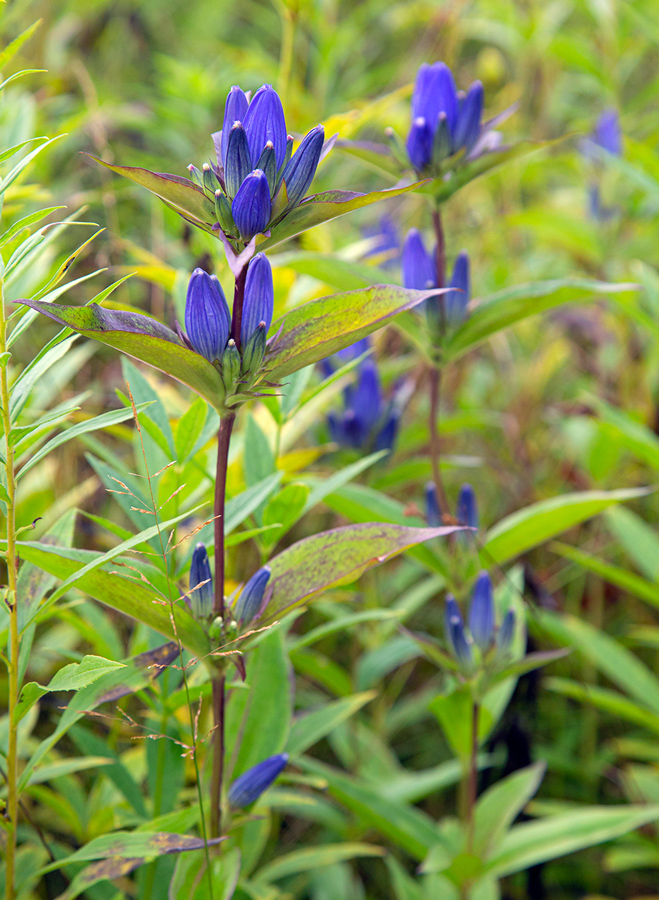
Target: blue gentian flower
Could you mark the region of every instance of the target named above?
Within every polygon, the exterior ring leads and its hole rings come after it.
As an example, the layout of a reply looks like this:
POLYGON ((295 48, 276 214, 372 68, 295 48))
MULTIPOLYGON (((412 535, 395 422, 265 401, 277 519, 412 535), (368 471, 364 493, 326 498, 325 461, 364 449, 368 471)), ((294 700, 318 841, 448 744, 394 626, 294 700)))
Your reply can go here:
POLYGON ((213 608, 213 584, 209 561, 205 545, 200 542, 196 546, 193 552, 191 563, 189 579, 190 586, 189 605, 195 618, 206 618, 211 615, 213 608))
POLYGON ((265 323, 265 335, 269 329, 272 322, 274 305, 274 295, 272 269, 270 263, 265 254, 261 252, 252 258, 249 264, 246 277, 241 326, 241 345, 246 345, 261 323, 265 323))
POLYGON ((515 614, 513 609, 509 609, 505 615, 497 635, 497 646, 500 654, 505 655, 510 649, 514 635, 515 627, 515 614))
POLYGON ((473 82, 466 95, 458 93, 451 70, 442 61, 430 65, 424 63, 418 71, 411 103, 412 121, 407 140, 407 148, 410 161, 416 170, 422 172, 430 167, 437 168, 447 158, 462 150, 468 159, 478 155, 478 143, 484 136, 481 120, 483 108, 483 88, 480 82, 473 82))
MULTIPOLYGON (((471 294, 470 269, 470 259, 466 251, 462 251, 455 260, 451 279, 447 287, 454 288, 440 297, 431 297, 423 303, 431 328, 441 326, 438 304, 444 304, 443 327, 456 328, 468 318, 468 306, 471 294)), ((438 275, 434 249, 432 253, 427 250, 420 232, 416 229, 410 229, 403 247, 402 262, 402 278, 404 287, 409 289, 424 290, 438 287, 438 275)))
POLYGON ((200 268, 196 268, 193 273, 188 286, 185 311, 185 326, 189 340, 194 350, 211 362, 221 359, 224 350, 228 341, 231 327, 231 317, 223 291, 217 278, 210 275, 200 268))
POLYGON ((456 518, 459 524, 468 526, 474 528, 478 528, 479 522, 477 502, 475 493, 472 487, 468 482, 460 486, 456 512, 456 518))
POLYGON ((271 573, 270 567, 266 566, 258 570, 247 582, 243 588, 236 602, 234 613, 235 618, 238 622, 248 624, 253 621, 259 611, 271 573))
POLYGON ((434 258, 426 249, 420 232, 416 229, 411 229, 408 234, 403 247, 402 260, 403 286, 408 289, 423 290, 437 286, 437 267, 434 258))
POLYGON ((250 100, 240 87, 232 86, 226 101, 222 131, 212 134, 217 156, 217 165, 202 173, 193 166, 189 167, 193 180, 215 199, 218 226, 231 238, 240 237, 245 244, 255 235, 267 231, 273 217, 281 215, 301 202, 310 186, 325 146, 323 126, 317 125, 305 136, 296 152, 292 153, 294 139, 287 133, 284 111, 279 96, 272 86, 263 84, 250 100), (286 193, 283 197, 278 197, 284 185, 286 193))
POLYGON ((617 110, 613 108, 607 108, 600 115, 590 135, 580 143, 580 148, 583 154, 591 159, 594 155, 592 148, 593 144, 614 156, 622 156, 622 133, 617 110))
POLYGON ((438 527, 442 525, 442 518, 437 497, 437 490, 434 481, 427 481, 425 488, 426 519, 429 526, 434 527, 438 527))
POLYGON ((365 258, 374 257, 383 257, 380 267, 384 268, 394 265, 400 254, 398 229, 393 219, 385 214, 376 227, 368 227, 363 229, 364 237, 373 239, 373 247, 365 254, 365 258))
POLYGON ((244 808, 250 805, 268 789, 283 770, 288 762, 288 754, 284 753, 272 756, 252 767, 233 782, 229 789, 228 796, 230 805, 235 808, 244 808))
MULTIPOLYGON (((327 417, 331 437, 334 442, 346 447, 362 450, 391 450, 395 442, 401 410, 396 391, 387 403, 383 398, 377 366, 372 357, 367 357, 356 368, 356 382, 344 389, 344 411, 339 415, 332 413, 327 417)), ((336 354, 344 363, 363 354, 370 345, 368 339, 364 339, 336 354)), ((327 377, 334 369, 331 359, 326 359, 323 367, 327 377)))
POLYGON ((467 311, 470 298, 470 260, 466 251, 462 251, 456 258, 449 287, 455 289, 448 292, 444 295, 444 309, 447 325, 456 327, 464 322, 467 317, 467 311))
POLYGON ((450 593, 445 599, 445 638, 456 660, 465 668, 470 669, 473 663, 473 654, 465 633, 464 622, 458 605, 454 597, 450 593))
POLYGON ((469 612, 469 629, 474 641, 482 651, 486 651, 490 646, 494 637, 495 615, 491 580, 487 572, 483 571, 479 575, 472 592, 472 597, 469 612))

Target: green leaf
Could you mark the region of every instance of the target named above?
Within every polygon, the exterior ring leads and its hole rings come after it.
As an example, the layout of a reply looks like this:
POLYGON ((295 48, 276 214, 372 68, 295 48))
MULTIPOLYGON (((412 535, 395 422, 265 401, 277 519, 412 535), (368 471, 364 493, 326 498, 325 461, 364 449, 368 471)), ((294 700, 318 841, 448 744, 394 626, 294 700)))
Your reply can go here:
POLYGON ((458 358, 496 333, 528 317, 568 302, 583 302, 601 295, 636 290, 637 284, 613 284, 585 279, 572 278, 526 284, 504 289, 479 303, 462 326, 455 331, 443 350, 442 359, 447 362, 458 358))
POLYGON ((659 584, 659 533, 641 518, 630 510, 626 509, 610 510, 607 514, 605 520, 609 528, 617 538, 624 550, 646 577, 659 584))
POLYGON ((548 817, 539 821, 525 823, 514 827, 503 840, 497 853, 486 863, 486 870, 490 875, 501 877, 527 869, 533 865, 611 840, 659 819, 659 806, 628 806, 595 806, 573 810, 548 817))
POLYGON ((186 462, 190 457, 204 428, 207 416, 207 404, 203 398, 199 397, 189 407, 179 420, 176 429, 175 442, 176 456, 180 463, 186 462))
POLYGON ((594 404, 598 412, 600 425, 605 433, 614 435, 632 452, 639 458, 659 470, 659 437, 648 427, 632 418, 623 411, 609 405, 599 398, 589 396, 588 401, 594 404))
POLYGON ((327 703, 318 709, 298 715, 293 723, 286 748, 291 757, 299 756, 332 731, 340 724, 345 721, 378 695, 375 691, 368 691, 327 703))
POLYGON ((545 762, 539 762, 515 772, 491 787, 479 798, 475 809, 473 849, 477 855, 486 858, 496 849, 515 819, 538 789, 546 769, 545 762))
POLYGON ((551 677, 544 680, 543 684, 548 689, 581 703, 589 704, 603 711, 649 730, 659 736, 659 714, 649 710, 644 706, 627 698, 615 691, 595 685, 589 684, 585 685, 565 678, 551 677))
POLYGON ((483 551, 488 562, 501 564, 603 511, 614 504, 647 495, 651 490, 647 488, 634 488, 607 492, 599 491, 577 492, 544 500, 509 515, 488 531, 483 551))
POLYGON ((92 338, 115 348, 138 360, 149 364, 187 385, 203 397, 222 414, 224 410, 224 386, 218 370, 202 356, 184 346, 173 332, 156 320, 142 314, 106 309, 93 303, 83 307, 69 307, 42 301, 23 300, 17 301, 37 310, 57 322, 88 338, 92 338))
POLYGON ((198 656, 204 656, 210 649, 209 639, 204 630, 180 603, 175 610, 176 634, 173 627, 168 604, 164 603, 155 590, 135 579, 124 577, 117 571, 109 571, 99 568, 104 562, 111 562, 107 555, 50 546, 37 542, 20 544, 21 557, 64 581, 56 593, 58 597, 72 584, 102 603, 148 625, 170 639, 180 638, 182 645, 198 656))
POLYGON ((391 285, 375 285, 366 289, 339 294, 312 300, 288 312, 273 324, 272 332, 275 336, 270 343, 264 363, 264 377, 269 381, 277 381, 354 343, 379 328, 399 312, 413 307, 428 297, 436 295, 437 291, 414 291, 391 285))
MULTIPOLYGON (((456 687, 451 693, 437 695, 429 705, 429 709, 437 719, 445 734, 449 743, 456 754, 464 760, 468 759, 471 753, 472 743, 472 716, 473 702, 470 690, 465 686, 456 687)), ((478 729, 478 743, 481 744, 494 724, 492 716, 484 704, 479 708, 478 729)))
POLYGON ((339 844, 324 844, 320 846, 308 847, 280 856, 256 872, 252 879, 256 882, 263 882, 268 883, 282 878, 335 864, 339 862, 360 857, 383 857, 386 852, 383 848, 367 844, 343 842, 339 844))
POLYGON ((41 25, 44 20, 38 19, 22 32, 21 34, 8 44, 0 54, 0 69, 5 68, 8 64, 20 50, 21 48, 41 25))
POLYGON ((396 845, 419 861, 423 860, 431 846, 437 842, 437 831, 435 822, 426 814, 412 806, 385 799, 373 786, 309 757, 303 757, 297 761, 298 765, 307 771, 326 780, 330 795, 356 814, 367 827, 376 829, 396 845))
POLYGON ((343 259, 335 255, 305 251, 295 251, 282 253, 270 258, 273 267, 289 268, 299 273, 308 275, 321 281, 339 291, 348 291, 366 288, 376 282, 383 282, 388 276, 386 271, 367 264, 343 259))
POLYGON ((192 224, 211 234, 212 226, 217 222, 214 204, 203 191, 187 178, 163 173, 155 173, 142 168, 112 165, 89 154, 85 154, 99 164, 145 188, 160 198, 192 224))
POLYGON ((381 200, 385 201, 415 190, 427 182, 421 181, 399 188, 394 188, 366 193, 360 193, 336 190, 327 191, 310 197, 288 213, 271 228, 271 235, 256 243, 259 251, 268 249, 317 225, 331 220, 352 211, 366 207, 381 200))
POLYGON ((342 468, 323 479, 315 482, 305 504, 304 511, 309 511, 327 496, 355 478, 365 470, 389 454, 387 450, 381 450, 367 456, 348 466, 342 468))
POLYGON ((538 609, 536 613, 538 623, 557 642, 574 649, 580 653, 611 681, 646 708, 659 715, 659 679, 644 663, 612 637, 597 629, 583 620, 568 614, 561 615, 538 609))
POLYGON ((272 571, 269 586, 271 597, 264 615, 258 623, 266 624, 294 608, 310 601, 329 588, 351 583, 369 569, 422 542, 445 536, 464 529, 454 526, 444 526, 437 528, 417 528, 379 523, 371 523, 346 526, 314 535, 297 542, 272 559, 269 564, 272 571))
POLYGON ((282 527, 267 536, 266 546, 273 546, 298 520, 302 516, 310 490, 308 486, 299 482, 293 482, 286 485, 281 492, 272 498, 264 510, 263 519, 264 526, 278 524, 282 527))

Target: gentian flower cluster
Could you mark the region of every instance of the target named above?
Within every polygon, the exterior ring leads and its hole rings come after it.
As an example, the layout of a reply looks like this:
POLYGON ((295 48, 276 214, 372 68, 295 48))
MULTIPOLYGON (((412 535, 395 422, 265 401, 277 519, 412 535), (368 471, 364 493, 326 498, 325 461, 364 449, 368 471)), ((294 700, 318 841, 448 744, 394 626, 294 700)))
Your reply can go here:
POLYGON ((501 661, 509 654, 515 630, 515 613, 511 608, 507 611, 499 628, 496 628, 492 583, 487 572, 483 571, 479 575, 473 588, 468 617, 468 631, 465 625, 458 604, 452 595, 447 595, 445 603, 445 638, 449 648, 464 674, 470 675, 493 655, 495 660, 501 661))
MULTIPOLYGON (((377 365, 370 356, 358 363, 355 383, 346 387, 343 394, 344 408, 342 414, 329 413, 328 424, 332 440, 342 446, 365 451, 391 450, 395 441, 400 416, 399 399, 395 394, 388 402, 383 397, 377 365)), ((365 338, 335 355, 344 364, 368 351, 371 343, 365 338)), ((330 360, 325 360, 324 368, 327 375, 331 374, 334 368, 330 360)))
MULTIPOLYGON (((456 258, 448 288, 452 289, 441 295, 430 298, 423 303, 430 328, 434 337, 439 337, 446 331, 457 327, 465 321, 468 316, 468 306, 471 294, 470 259, 466 251, 462 251, 456 258)), ((422 236, 417 229, 410 229, 403 248, 402 263, 403 285, 409 289, 424 290, 438 286, 438 276, 435 258, 435 250, 431 253, 426 250, 422 236)))
POLYGON ((251 98, 237 86, 232 87, 227 97, 222 130, 212 135, 216 150, 217 164, 204 164, 202 171, 192 165, 188 167, 193 181, 214 199, 219 228, 230 238, 242 240, 246 245, 255 235, 265 232, 275 220, 303 200, 311 184, 324 148, 324 128, 319 124, 307 134, 293 155, 294 138, 287 133, 283 108, 277 92, 269 85, 263 85, 251 98))
POLYGON ((483 87, 480 81, 473 82, 466 94, 457 90, 452 72, 444 62, 438 62, 431 65, 424 63, 418 71, 412 98, 412 122, 406 143, 409 159, 414 168, 421 173, 437 174, 445 160, 463 150, 466 159, 475 158, 486 148, 481 120, 484 100, 483 87))
POLYGON ((284 753, 271 756, 248 770, 233 782, 229 788, 228 797, 230 805, 235 808, 245 808, 257 800, 272 784, 283 770, 288 762, 288 754, 284 753))
MULTIPOLYGON (((460 486, 456 510, 456 520, 460 525, 478 528, 479 522, 477 502, 475 493, 472 486, 467 482, 460 486)), ((438 527, 443 525, 434 482, 428 481, 425 490, 426 512, 426 520, 431 527, 438 527)), ((464 536, 461 532, 458 537, 464 536)))
POLYGON ((272 322, 274 303, 274 292, 271 266, 264 253, 258 253, 249 263, 246 277, 240 334, 240 352, 234 339, 230 337, 232 322, 227 302, 219 280, 200 268, 194 270, 188 286, 185 313, 185 326, 188 336, 181 335, 191 348, 216 366, 222 376, 227 393, 243 385, 248 385, 258 371, 265 353, 267 332, 272 322))

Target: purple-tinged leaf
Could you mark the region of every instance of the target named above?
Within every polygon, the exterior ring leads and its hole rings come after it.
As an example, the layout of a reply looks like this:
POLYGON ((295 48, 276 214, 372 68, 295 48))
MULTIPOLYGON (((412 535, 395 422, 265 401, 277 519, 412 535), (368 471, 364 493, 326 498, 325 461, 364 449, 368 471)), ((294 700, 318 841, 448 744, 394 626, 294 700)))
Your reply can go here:
POLYGON ((270 381, 276 381, 304 367, 333 354, 365 337, 380 327, 399 312, 410 309, 427 298, 442 292, 436 289, 429 291, 414 291, 391 285, 375 285, 367 288, 315 299, 292 310, 273 323, 272 330, 276 337, 270 342, 264 365, 264 377, 270 381))
POLYGON ((436 528, 419 528, 381 523, 369 523, 341 527, 300 540, 269 561, 271 576, 267 594, 268 599, 263 616, 254 623, 260 626, 272 621, 294 608, 314 599, 327 589, 352 583, 366 571, 418 544, 439 537, 443 537, 464 529, 459 526, 444 526, 436 528))
POLYGON ((40 301, 22 300, 19 302, 40 312, 62 325, 66 326, 88 338, 92 338, 115 348, 138 360, 149 364, 187 385, 203 397, 222 414, 224 410, 225 391, 219 372, 208 360, 183 345, 176 334, 160 322, 146 315, 104 308, 96 304, 80 307, 72 307, 40 301))

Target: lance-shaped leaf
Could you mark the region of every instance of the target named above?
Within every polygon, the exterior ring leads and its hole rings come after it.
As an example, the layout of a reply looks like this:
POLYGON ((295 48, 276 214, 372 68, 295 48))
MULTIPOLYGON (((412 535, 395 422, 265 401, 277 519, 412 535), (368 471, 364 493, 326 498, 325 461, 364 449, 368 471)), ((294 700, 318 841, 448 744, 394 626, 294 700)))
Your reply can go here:
POLYGON ((225 390, 219 373, 208 360, 183 345, 176 334, 164 325, 151 317, 136 313, 103 308, 96 304, 80 307, 72 307, 32 300, 17 301, 42 313, 60 324, 70 328, 86 337, 95 339, 159 369, 190 387, 203 397, 221 413, 224 409, 225 390))
POLYGON ((637 290, 637 285, 629 283, 615 284, 586 279, 567 278, 520 285, 505 289, 483 300, 472 312, 463 325, 454 332, 444 349, 442 359, 447 362, 458 358, 496 333, 530 316, 556 307, 568 302, 583 302, 603 295, 637 290))
POLYGON ((424 300, 441 292, 436 289, 431 291, 414 291, 391 285, 375 285, 365 289, 325 297, 310 301, 288 312, 273 324, 272 329, 276 336, 270 345, 266 358, 264 376, 271 381, 275 381, 336 352, 352 344, 376 330, 399 312, 412 308, 424 300))
POLYGON ((85 154, 98 163, 116 173, 123 176, 145 188, 156 195, 188 221, 203 230, 210 232, 217 220, 214 204, 199 187, 187 178, 169 174, 152 172, 144 168, 112 165, 101 160, 90 154, 85 154))
POLYGON ((346 526, 320 533, 295 543, 270 561, 271 575, 269 586, 269 599, 263 616, 257 620, 257 625, 267 624, 292 609, 312 600, 329 588, 352 583, 366 571, 422 542, 463 530, 462 526, 445 526, 434 528, 419 528, 382 523, 367 523, 346 526))
MULTIPOLYGON (((209 639, 203 629, 184 608, 178 605, 175 612, 176 634, 171 620, 169 604, 160 599, 155 590, 135 579, 124 577, 120 572, 117 562, 111 561, 108 568, 92 568, 75 581, 75 586, 97 600, 131 617, 148 625, 168 638, 176 640, 177 634, 183 646, 199 657, 205 655, 210 649, 209 639)), ((65 581, 104 555, 88 551, 81 551, 33 542, 21 543, 21 557, 60 579, 65 581)))
POLYGON ((364 193, 334 190, 311 196, 289 212, 278 222, 272 226, 270 236, 257 243, 259 251, 268 249, 315 226, 343 215, 354 210, 365 207, 381 200, 387 200, 418 189, 428 182, 420 181, 401 187, 364 193))

